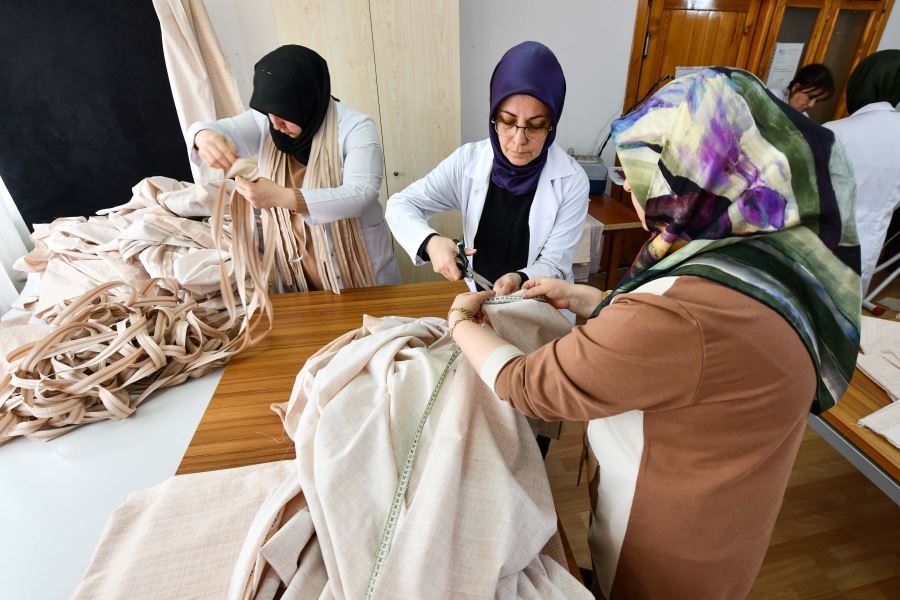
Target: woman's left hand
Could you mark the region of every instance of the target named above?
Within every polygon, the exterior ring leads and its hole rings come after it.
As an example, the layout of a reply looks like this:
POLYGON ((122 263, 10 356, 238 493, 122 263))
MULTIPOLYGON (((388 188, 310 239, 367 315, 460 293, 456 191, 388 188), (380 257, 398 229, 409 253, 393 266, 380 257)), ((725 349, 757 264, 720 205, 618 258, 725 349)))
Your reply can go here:
POLYGON ((509 295, 519 290, 521 286, 521 276, 517 273, 507 273, 495 281, 493 290, 499 295, 509 295))
POLYGON ((490 298, 496 295, 494 291, 483 291, 481 292, 467 292, 458 295, 452 304, 448 316, 448 323, 451 327, 457 321, 465 318, 465 313, 461 312, 464 310, 473 315, 477 323, 483 322, 483 315, 481 308, 483 303, 490 298))
POLYGON ((261 177, 252 182, 239 176, 235 178, 237 186, 237 191, 257 209, 280 208, 295 210, 296 206, 296 195, 293 189, 287 188, 277 184, 269 179, 261 177))

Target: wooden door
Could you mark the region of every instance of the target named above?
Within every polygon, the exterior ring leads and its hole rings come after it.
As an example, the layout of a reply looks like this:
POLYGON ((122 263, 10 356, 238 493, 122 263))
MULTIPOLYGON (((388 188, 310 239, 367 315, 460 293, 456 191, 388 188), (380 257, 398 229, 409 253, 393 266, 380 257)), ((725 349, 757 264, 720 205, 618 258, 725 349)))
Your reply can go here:
POLYGON ((707 66, 731 66, 746 68, 758 53, 753 54, 762 0, 640 0, 638 11, 628 86, 625 105, 629 106, 645 95, 663 75, 676 72, 676 67, 707 66))
POLYGON ((759 62, 751 66, 750 70, 756 73, 762 80, 766 81, 775 49, 777 43, 804 43, 804 50, 799 64, 802 66, 813 62, 823 33, 828 23, 832 0, 777 0, 769 11, 771 24, 759 62))
POLYGON ((829 22, 819 44, 814 62, 821 62, 830 68, 835 79, 836 93, 831 99, 816 106, 809 111, 812 118, 821 123, 846 116, 846 84, 855 66, 876 47, 875 37, 879 20, 886 11, 886 3, 881 0, 872 1, 858 0, 833 0, 829 22))
MULTIPOLYGON (((371 0, 372 37, 374 44, 386 168, 387 194, 396 193, 425 175, 461 144, 459 8, 458 0, 371 0)), ((404 283, 441 279, 429 265, 414 267, 405 252, 394 244, 404 283)), ((443 235, 461 239, 461 218, 458 211, 433 217, 431 225, 443 235)))
POLYGON ((822 123, 846 116, 846 84, 852 71, 861 59, 875 51, 893 4, 893 0, 776 0, 770 10, 771 17, 766 17, 771 24, 766 42, 758 64, 752 68, 763 80, 767 80, 770 63, 777 43, 805 43, 804 52, 799 66, 812 63, 823 63, 831 69, 836 83, 836 94, 828 101, 819 104, 808 112, 813 120, 822 123))

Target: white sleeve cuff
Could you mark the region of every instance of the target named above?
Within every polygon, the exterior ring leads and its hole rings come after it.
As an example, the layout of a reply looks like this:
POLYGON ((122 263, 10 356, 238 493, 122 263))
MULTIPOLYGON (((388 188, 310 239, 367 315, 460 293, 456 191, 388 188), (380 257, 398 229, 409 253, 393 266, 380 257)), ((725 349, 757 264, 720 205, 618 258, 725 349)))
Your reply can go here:
POLYGON ((514 358, 526 354, 518 348, 510 344, 496 347, 485 359, 479 371, 479 376, 493 392, 496 379, 503 367, 514 358))

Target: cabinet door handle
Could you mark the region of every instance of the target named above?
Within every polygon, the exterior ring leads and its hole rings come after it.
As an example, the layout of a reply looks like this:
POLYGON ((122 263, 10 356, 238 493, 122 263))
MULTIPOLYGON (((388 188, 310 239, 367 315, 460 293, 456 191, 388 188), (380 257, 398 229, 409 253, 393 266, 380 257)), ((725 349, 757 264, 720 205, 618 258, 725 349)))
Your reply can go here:
POLYGON ((399 171, 393 171, 393 175, 395 176, 399 176, 399 171))

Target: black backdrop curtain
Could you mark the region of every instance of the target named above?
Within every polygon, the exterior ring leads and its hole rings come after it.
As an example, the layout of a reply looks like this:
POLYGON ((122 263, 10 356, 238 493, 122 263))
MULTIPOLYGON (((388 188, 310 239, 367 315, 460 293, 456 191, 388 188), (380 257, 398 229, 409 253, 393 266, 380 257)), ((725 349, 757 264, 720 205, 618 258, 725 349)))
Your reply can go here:
POLYGON ((151 1, 59 0, 33 0, 29 2, 4 2, 0 22, 0 174, 27 224, 46 222, 61 216, 92 215, 96 210, 128 202, 131 187, 147 176, 160 175, 191 181, 191 173, 165 67, 158 21, 151 1))

